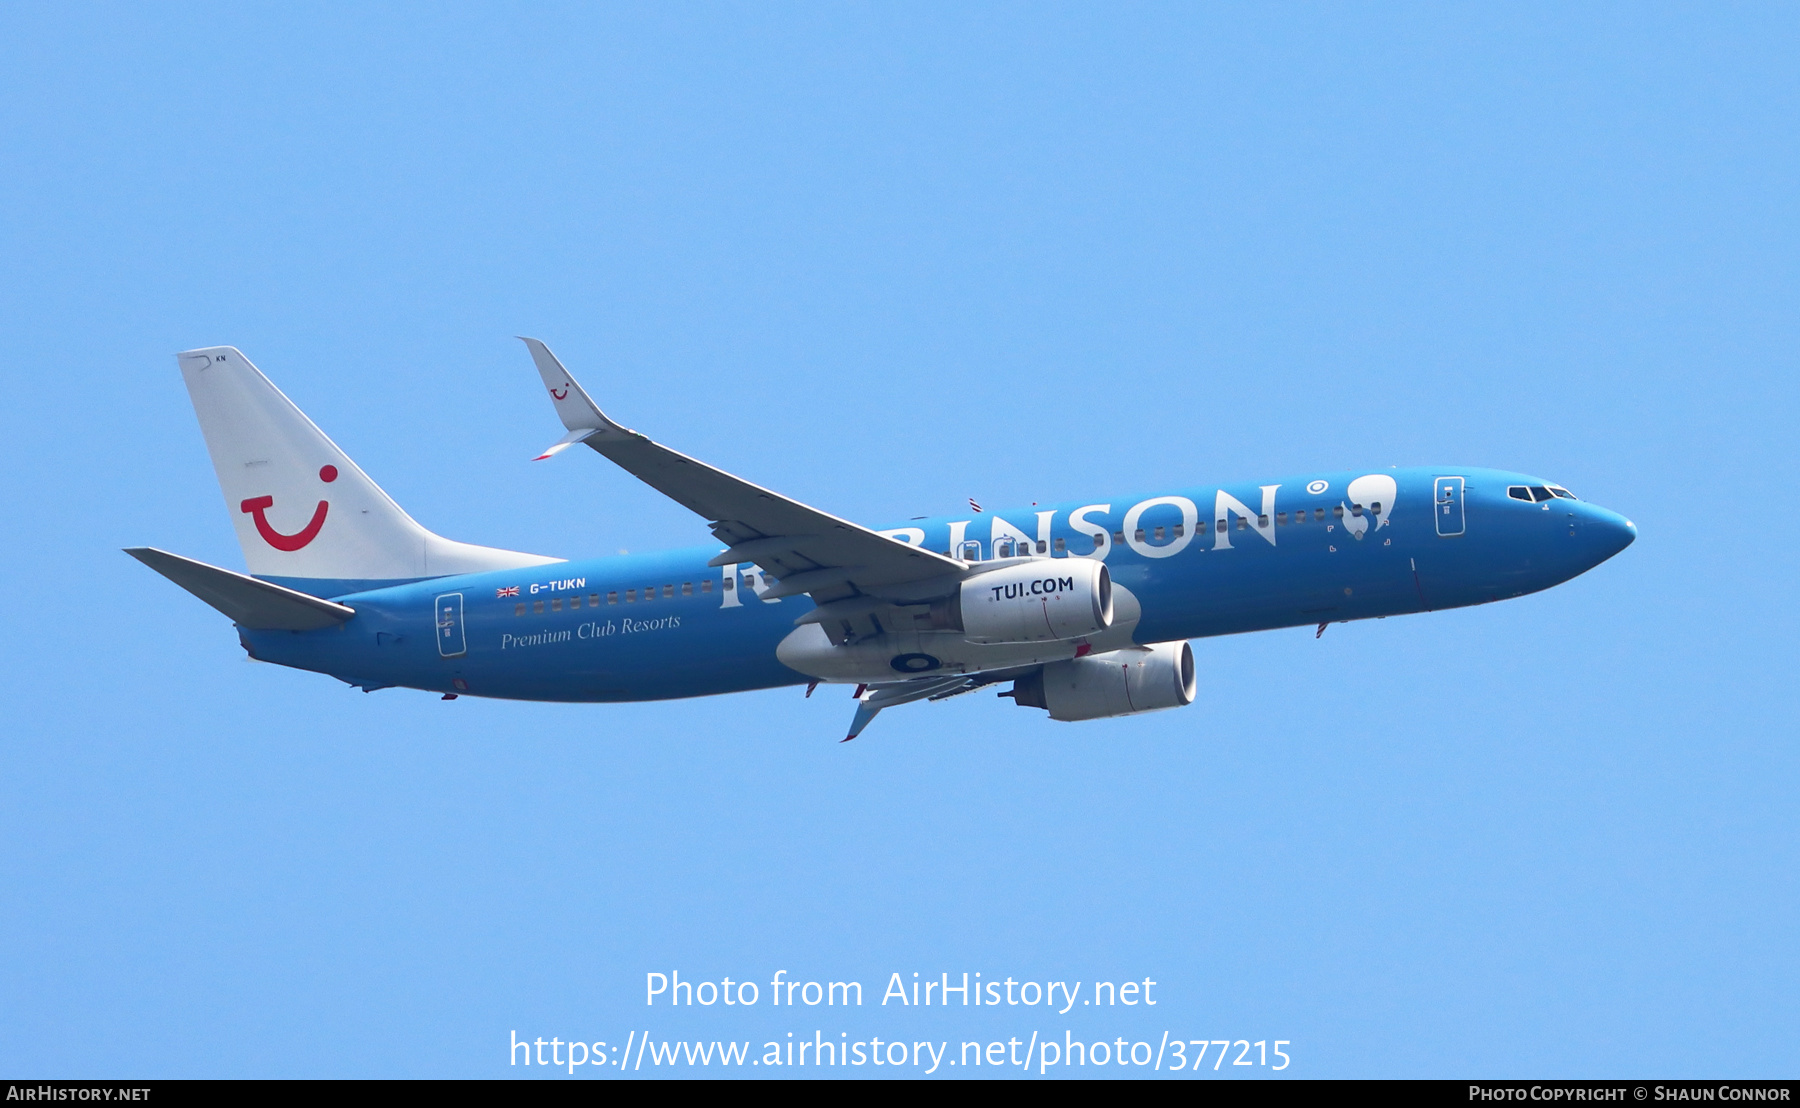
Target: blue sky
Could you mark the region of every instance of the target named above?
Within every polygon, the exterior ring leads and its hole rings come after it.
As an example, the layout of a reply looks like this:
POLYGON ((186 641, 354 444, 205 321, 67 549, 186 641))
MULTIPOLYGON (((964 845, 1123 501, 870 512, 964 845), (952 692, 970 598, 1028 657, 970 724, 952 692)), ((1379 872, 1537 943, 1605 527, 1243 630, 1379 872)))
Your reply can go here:
POLYGON ((1761 5, 1209 6, 77 7, 58 3, 0 11, 0 444, 11 485, 0 545, 9 682, 0 775, 0 1072, 23 1076, 507 1076, 507 1037, 785 1040, 786 1034, 912 1039, 1288 1039, 1294 1076, 1792 1075, 1797 973, 1792 478, 1796 400, 1800 15, 1761 5), (348 690, 327 678, 246 663, 226 621, 118 552, 139 543, 242 566, 172 352, 237 344, 427 527, 459 539, 566 556, 704 542, 703 523, 592 455, 528 462, 559 431, 515 334, 541 335, 621 421, 759 482, 870 525, 954 509, 1358 466, 1487 464, 1538 473, 1635 519, 1643 537, 1617 560, 1548 593, 1473 610, 1195 643, 1201 702, 1147 718, 1063 726, 986 695, 894 710, 847 747, 842 690, 619 706, 532 705, 348 690), (1158 982, 1156 1008, 901 1010, 875 1002, 891 973, 1158 982), (762 981, 860 979, 862 1009, 646 1009, 645 973, 762 981))

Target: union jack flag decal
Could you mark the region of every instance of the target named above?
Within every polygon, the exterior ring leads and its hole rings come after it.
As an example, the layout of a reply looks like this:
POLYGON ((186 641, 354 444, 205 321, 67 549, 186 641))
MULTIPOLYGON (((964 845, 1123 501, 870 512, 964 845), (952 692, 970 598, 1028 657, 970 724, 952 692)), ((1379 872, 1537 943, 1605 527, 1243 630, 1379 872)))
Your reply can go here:
POLYGON ((520 590, 518 586, 511 586, 509 587, 501 587, 496 589, 496 598, 502 598, 515 597, 519 596, 520 590))

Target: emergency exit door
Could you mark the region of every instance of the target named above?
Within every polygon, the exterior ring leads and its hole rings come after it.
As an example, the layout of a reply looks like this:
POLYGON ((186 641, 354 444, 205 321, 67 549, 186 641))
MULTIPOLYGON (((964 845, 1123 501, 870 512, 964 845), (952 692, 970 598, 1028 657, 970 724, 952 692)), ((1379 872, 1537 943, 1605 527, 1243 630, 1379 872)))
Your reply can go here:
POLYGON ((466 651, 466 645, 463 612, 463 593, 438 595, 435 602, 437 645, 441 656, 447 658, 462 656, 466 651))
POLYGON ((1434 511, 1437 534, 1441 537, 1461 536, 1465 531, 1464 492, 1465 479, 1461 477, 1439 477, 1434 480, 1434 511))

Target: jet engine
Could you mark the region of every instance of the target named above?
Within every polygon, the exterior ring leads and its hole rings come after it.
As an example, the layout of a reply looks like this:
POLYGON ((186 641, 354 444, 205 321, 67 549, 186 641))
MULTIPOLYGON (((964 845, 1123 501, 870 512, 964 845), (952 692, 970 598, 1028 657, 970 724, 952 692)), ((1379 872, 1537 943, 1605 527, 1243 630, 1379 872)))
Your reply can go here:
POLYGON ((1017 680, 1010 694, 1020 706, 1046 708, 1054 721, 1077 721, 1113 717, 1185 706, 1193 702, 1197 689, 1192 649, 1186 641, 1123 649, 1047 664, 1037 672, 1017 680))
POLYGON ((1035 642, 1081 638, 1107 630, 1113 619, 1112 584, 1106 565, 1093 559, 1031 559, 984 572, 962 582, 958 599, 962 629, 969 642, 989 644, 1035 642))

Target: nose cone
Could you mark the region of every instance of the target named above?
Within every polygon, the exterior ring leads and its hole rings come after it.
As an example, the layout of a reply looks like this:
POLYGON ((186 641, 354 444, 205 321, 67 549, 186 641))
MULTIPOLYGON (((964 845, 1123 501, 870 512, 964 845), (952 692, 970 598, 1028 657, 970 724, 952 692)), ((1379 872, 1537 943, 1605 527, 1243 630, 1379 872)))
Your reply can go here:
POLYGON ((1635 541, 1637 534, 1636 525, 1618 513, 1592 505, 1584 505, 1586 517, 1581 528, 1583 544, 1592 560, 1591 564, 1596 565, 1619 553, 1635 541))

